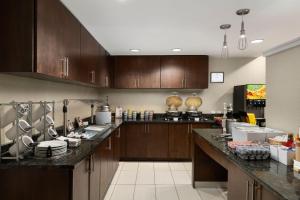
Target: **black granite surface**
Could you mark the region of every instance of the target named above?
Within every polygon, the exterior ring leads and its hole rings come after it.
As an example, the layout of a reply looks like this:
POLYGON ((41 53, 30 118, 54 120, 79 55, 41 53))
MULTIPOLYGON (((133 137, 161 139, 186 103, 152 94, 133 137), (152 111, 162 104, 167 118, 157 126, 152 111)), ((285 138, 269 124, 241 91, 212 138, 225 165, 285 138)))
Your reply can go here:
POLYGON ((38 167, 43 168, 41 167, 48 168, 52 167, 61 168, 74 168, 75 165, 92 154, 93 154, 97 146, 101 144, 102 141, 109 137, 112 132, 118 127, 122 124, 131 123, 208 123, 212 124, 215 122, 211 120, 196 122, 186 120, 182 120, 177 122, 171 121, 166 121, 163 119, 157 119, 149 121, 142 120, 132 121, 133 120, 124 121, 120 119, 116 119, 114 123, 112 123, 112 127, 106 132, 100 136, 93 137, 91 140, 82 140, 81 145, 77 148, 68 150, 69 152, 65 155, 61 157, 52 159, 42 159, 38 158, 30 157, 23 159, 18 162, 14 160, 2 160, 0 163, 0 169, 4 169, 16 167, 38 167))
POLYGON ((213 124, 216 122, 213 120, 209 120, 211 119, 205 120, 196 121, 188 120, 177 120, 179 121, 166 120, 162 118, 162 119, 145 120, 131 120, 133 119, 127 120, 122 121, 125 123, 206 123, 213 124))
POLYGON ((279 196, 283 199, 290 200, 300 200, 300 174, 294 172, 291 166, 287 166, 273 160, 257 161, 246 161, 239 158, 230 152, 227 147, 225 140, 221 139, 217 139, 215 136, 219 134, 215 129, 194 129, 194 132, 203 138, 209 143, 216 149, 223 153, 226 157, 237 165, 247 174, 254 179, 263 186, 270 191, 279 196))
POLYGON ((97 137, 97 136, 93 137, 92 140, 83 140, 81 141, 81 145, 77 148, 72 149, 68 150, 69 152, 64 156, 55 159, 45 159, 30 157, 23 159, 18 162, 14 160, 2 160, 0 164, 0 169, 4 169, 16 167, 28 167, 51 168, 68 168, 72 169, 75 165, 95 152, 97 146, 101 144, 102 141, 109 137, 112 132, 122 124, 122 120, 115 120, 114 124, 113 122, 111 128, 103 134, 97 137))

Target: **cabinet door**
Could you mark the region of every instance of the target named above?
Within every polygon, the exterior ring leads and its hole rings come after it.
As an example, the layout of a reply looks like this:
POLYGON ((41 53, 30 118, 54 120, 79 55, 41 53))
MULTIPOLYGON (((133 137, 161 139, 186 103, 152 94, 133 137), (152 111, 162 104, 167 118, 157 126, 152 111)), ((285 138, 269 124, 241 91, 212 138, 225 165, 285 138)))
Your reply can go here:
POLYGON ((169 126, 169 155, 171 159, 190 159, 190 141, 189 124, 174 124, 170 123, 169 126))
POLYGON ((90 167, 89 163, 90 163, 89 159, 85 159, 76 165, 74 170, 73 173, 73 200, 88 200, 89 198, 89 178, 90 174, 89 173, 90 167))
POLYGON ((256 181, 255 194, 255 198, 253 199, 258 200, 280 200, 280 198, 276 195, 271 192, 264 187, 258 183, 256 181))
POLYGON ((161 59, 161 88, 184 88, 185 71, 184 64, 185 66, 185 61, 184 57, 180 56, 162 56, 161 59))
POLYGON ((36 72, 48 75, 62 78, 65 75, 63 74, 64 68, 64 51, 63 53, 64 45, 64 36, 63 38, 64 32, 63 22, 65 19, 65 11, 60 1, 54 0, 37 0, 37 15, 36 17, 37 21, 36 30, 37 28, 36 35, 36 72))
POLYGON ((158 56, 140 56, 136 59, 138 59, 139 67, 135 70, 137 70, 139 74, 138 83, 138 88, 160 88, 160 57, 158 56))
POLYGON ((203 89, 208 88, 208 56, 184 56, 185 58, 185 88, 192 89, 203 89))
POLYGON ((126 141, 126 157, 132 159, 145 158, 147 154, 146 153, 146 132, 145 134, 146 129, 146 125, 144 124, 128 124, 126 125, 125 126, 125 132, 124 136, 126 141))
POLYGON ((67 58, 67 60, 66 79, 78 81, 80 81, 80 36, 81 26, 78 20, 73 16, 69 10, 62 5, 64 10, 64 17, 60 19, 61 26, 60 28, 64 30, 63 35, 63 50, 62 48, 63 57, 67 58))
POLYGON ((115 172, 114 167, 114 150, 113 146, 114 146, 113 140, 113 135, 108 138, 108 148, 107 146, 108 154, 108 173, 107 184, 107 188, 108 188, 111 182, 115 172))
MULTIPOLYGON (((90 199, 88 200, 100 200, 100 181, 101 163, 101 155, 98 149, 97 151, 96 149, 96 153, 92 154, 90 158, 90 163, 91 167, 90 171, 90 199)), ((100 149, 100 147, 98 148, 100 149)))
POLYGON ((121 148, 121 131, 120 126, 114 133, 113 137, 114 139, 113 145, 114 161, 114 171, 116 171, 119 165, 120 156, 121 148))
POLYGON ((108 154, 109 156, 108 148, 109 142, 108 144, 108 139, 107 139, 103 141, 100 146, 100 149, 99 149, 101 161, 100 160, 101 165, 100 170, 100 199, 104 199, 106 192, 108 188, 108 170, 109 172, 108 165, 108 154))
POLYGON ((96 72, 99 62, 98 58, 99 52, 98 44, 97 42, 89 32, 82 26, 81 27, 81 62, 80 71, 81 81, 88 83, 96 84, 97 80, 96 72))
POLYGON ((228 199, 231 200, 235 200, 237 199, 242 200, 246 200, 255 199, 251 197, 254 197, 254 192, 255 184, 254 180, 247 175, 243 172, 236 166, 235 165, 231 165, 228 170, 228 199))
POLYGON ((138 59, 135 58, 135 56, 118 56, 114 58, 114 84, 115 88, 137 88, 138 86, 138 70, 139 64, 138 59))
POLYGON ((110 88, 111 84, 110 66, 110 59, 109 55, 101 45, 99 43, 99 49, 98 64, 99 62, 96 72, 96 84, 101 87, 104 88, 110 88))
POLYGON ((169 143, 168 128, 168 124, 148 124, 146 125, 147 129, 146 137, 147 141, 147 158, 160 159, 168 159, 169 143))

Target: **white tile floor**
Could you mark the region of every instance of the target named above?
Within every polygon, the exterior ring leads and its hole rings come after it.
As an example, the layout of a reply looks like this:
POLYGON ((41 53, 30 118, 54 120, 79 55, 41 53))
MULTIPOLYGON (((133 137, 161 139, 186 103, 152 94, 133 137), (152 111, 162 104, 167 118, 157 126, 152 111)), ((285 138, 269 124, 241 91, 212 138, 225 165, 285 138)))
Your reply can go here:
POLYGON ((226 192, 221 188, 213 188, 203 187, 194 189, 191 184, 191 176, 192 164, 189 162, 120 162, 120 165, 114 177, 111 185, 104 200, 226 200, 226 192))

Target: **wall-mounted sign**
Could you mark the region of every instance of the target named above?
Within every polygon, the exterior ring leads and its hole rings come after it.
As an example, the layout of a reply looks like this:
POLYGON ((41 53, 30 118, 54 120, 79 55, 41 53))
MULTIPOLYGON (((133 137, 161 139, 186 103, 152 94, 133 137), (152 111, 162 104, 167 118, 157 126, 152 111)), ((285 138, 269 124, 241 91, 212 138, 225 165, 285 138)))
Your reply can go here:
POLYGON ((224 72, 211 72, 210 75, 210 82, 213 83, 224 83, 224 72))

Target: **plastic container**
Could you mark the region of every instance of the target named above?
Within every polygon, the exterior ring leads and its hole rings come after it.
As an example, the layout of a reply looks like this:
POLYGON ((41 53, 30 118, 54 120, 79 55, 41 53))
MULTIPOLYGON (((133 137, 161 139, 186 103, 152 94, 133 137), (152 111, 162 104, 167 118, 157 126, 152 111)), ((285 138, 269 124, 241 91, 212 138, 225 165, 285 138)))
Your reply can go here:
POLYGON ((278 149, 278 154, 279 162, 280 162, 285 165, 293 165, 293 160, 295 157, 295 151, 291 149, 287 149, 280 147, 278 149))

